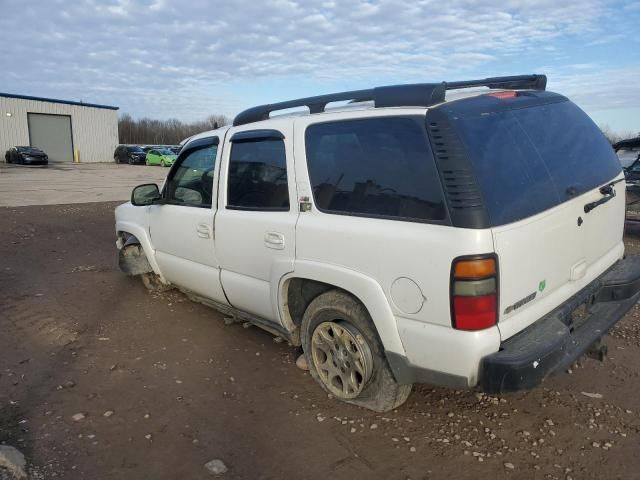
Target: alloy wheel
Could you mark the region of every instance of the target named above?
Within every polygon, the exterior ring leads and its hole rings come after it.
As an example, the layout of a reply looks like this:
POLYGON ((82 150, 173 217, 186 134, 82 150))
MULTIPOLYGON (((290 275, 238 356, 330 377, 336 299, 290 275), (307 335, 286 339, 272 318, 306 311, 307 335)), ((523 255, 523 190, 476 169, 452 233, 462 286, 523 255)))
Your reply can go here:
POLYGON ((352 399, 357 397, 363 390, 372 374, 373 366, 373 361, 370 349, 363 335, 352 325, 344 321, 336 321, 321 322, 314 330, 311 340, 312 360, 319 377, 328 390, 337 397, 343 399, 352 399))

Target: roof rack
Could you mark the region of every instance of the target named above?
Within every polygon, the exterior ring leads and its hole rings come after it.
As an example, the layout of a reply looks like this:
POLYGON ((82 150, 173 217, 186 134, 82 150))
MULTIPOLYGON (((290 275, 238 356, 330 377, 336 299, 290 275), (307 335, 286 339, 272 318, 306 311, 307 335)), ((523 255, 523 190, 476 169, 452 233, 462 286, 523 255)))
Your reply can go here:
POLYGON ((310 97, 270 104, 256 106, 240 112, 234 119, 233 125, 236 126, 266 120, 272 112, 299 107, 307 107, 312 114, 324 112, 327 104, 340 101, 362 102, 367 101, 373 101, 376 108, 389 107, 412 106, 428 107, 444 101, 446 90, 485 86, 491 89, 524 89, 545 90, 547 79, 545 75, 529 75, 494 77, 475 80, 451 82, 397 85, 378 87, 369 89, 349 91, 310 97))

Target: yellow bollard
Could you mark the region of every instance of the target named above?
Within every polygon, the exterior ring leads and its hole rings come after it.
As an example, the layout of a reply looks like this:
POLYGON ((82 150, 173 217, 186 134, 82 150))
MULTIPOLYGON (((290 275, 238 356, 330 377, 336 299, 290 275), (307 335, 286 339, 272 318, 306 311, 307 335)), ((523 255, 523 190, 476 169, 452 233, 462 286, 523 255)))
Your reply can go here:
POLYGON ((74 151, 74 163, 80 163, 80 153, 78 149, 76 148, 74 151))

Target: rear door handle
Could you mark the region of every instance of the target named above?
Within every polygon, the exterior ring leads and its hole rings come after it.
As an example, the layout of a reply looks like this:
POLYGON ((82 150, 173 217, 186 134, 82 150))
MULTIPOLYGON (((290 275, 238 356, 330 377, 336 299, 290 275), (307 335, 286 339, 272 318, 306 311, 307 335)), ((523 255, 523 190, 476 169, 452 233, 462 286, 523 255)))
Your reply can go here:
POLYGON ((206 224, 202 223, 197 225, 196 229, 197 235, 201 238, 210 238, 211 236, 211 227, 206 224))
POLYGON ((285 238, 283 234, 276 232, 266 232, 264 238, 265 245, 269 248, 281 250, 285 248, 285 238))

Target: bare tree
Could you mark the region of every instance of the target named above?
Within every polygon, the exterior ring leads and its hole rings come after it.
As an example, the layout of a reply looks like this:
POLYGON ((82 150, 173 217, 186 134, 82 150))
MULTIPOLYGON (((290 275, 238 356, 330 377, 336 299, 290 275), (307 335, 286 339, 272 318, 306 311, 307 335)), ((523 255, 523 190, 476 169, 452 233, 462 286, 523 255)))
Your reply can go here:
POLYGON ((599 126, 605 136, 612 145, 622 140, 635 137, 640 136, 640 132, 636 135, 629 131, 628 132, 618 133, 614 132, 607 124, 604 124, 599 126))
POLYGON ((184 139, 201 132, 218 128, 229 124, 230 120, 225 115, 211 115, 203 120, 190 123, 185 123, 177 119, 159 120, 147 118, 133 119, 130 114, 125 113, 119 119, 118 124, 119 142, 125 144, 150 144, 171 145, 180 143, 184 139))

